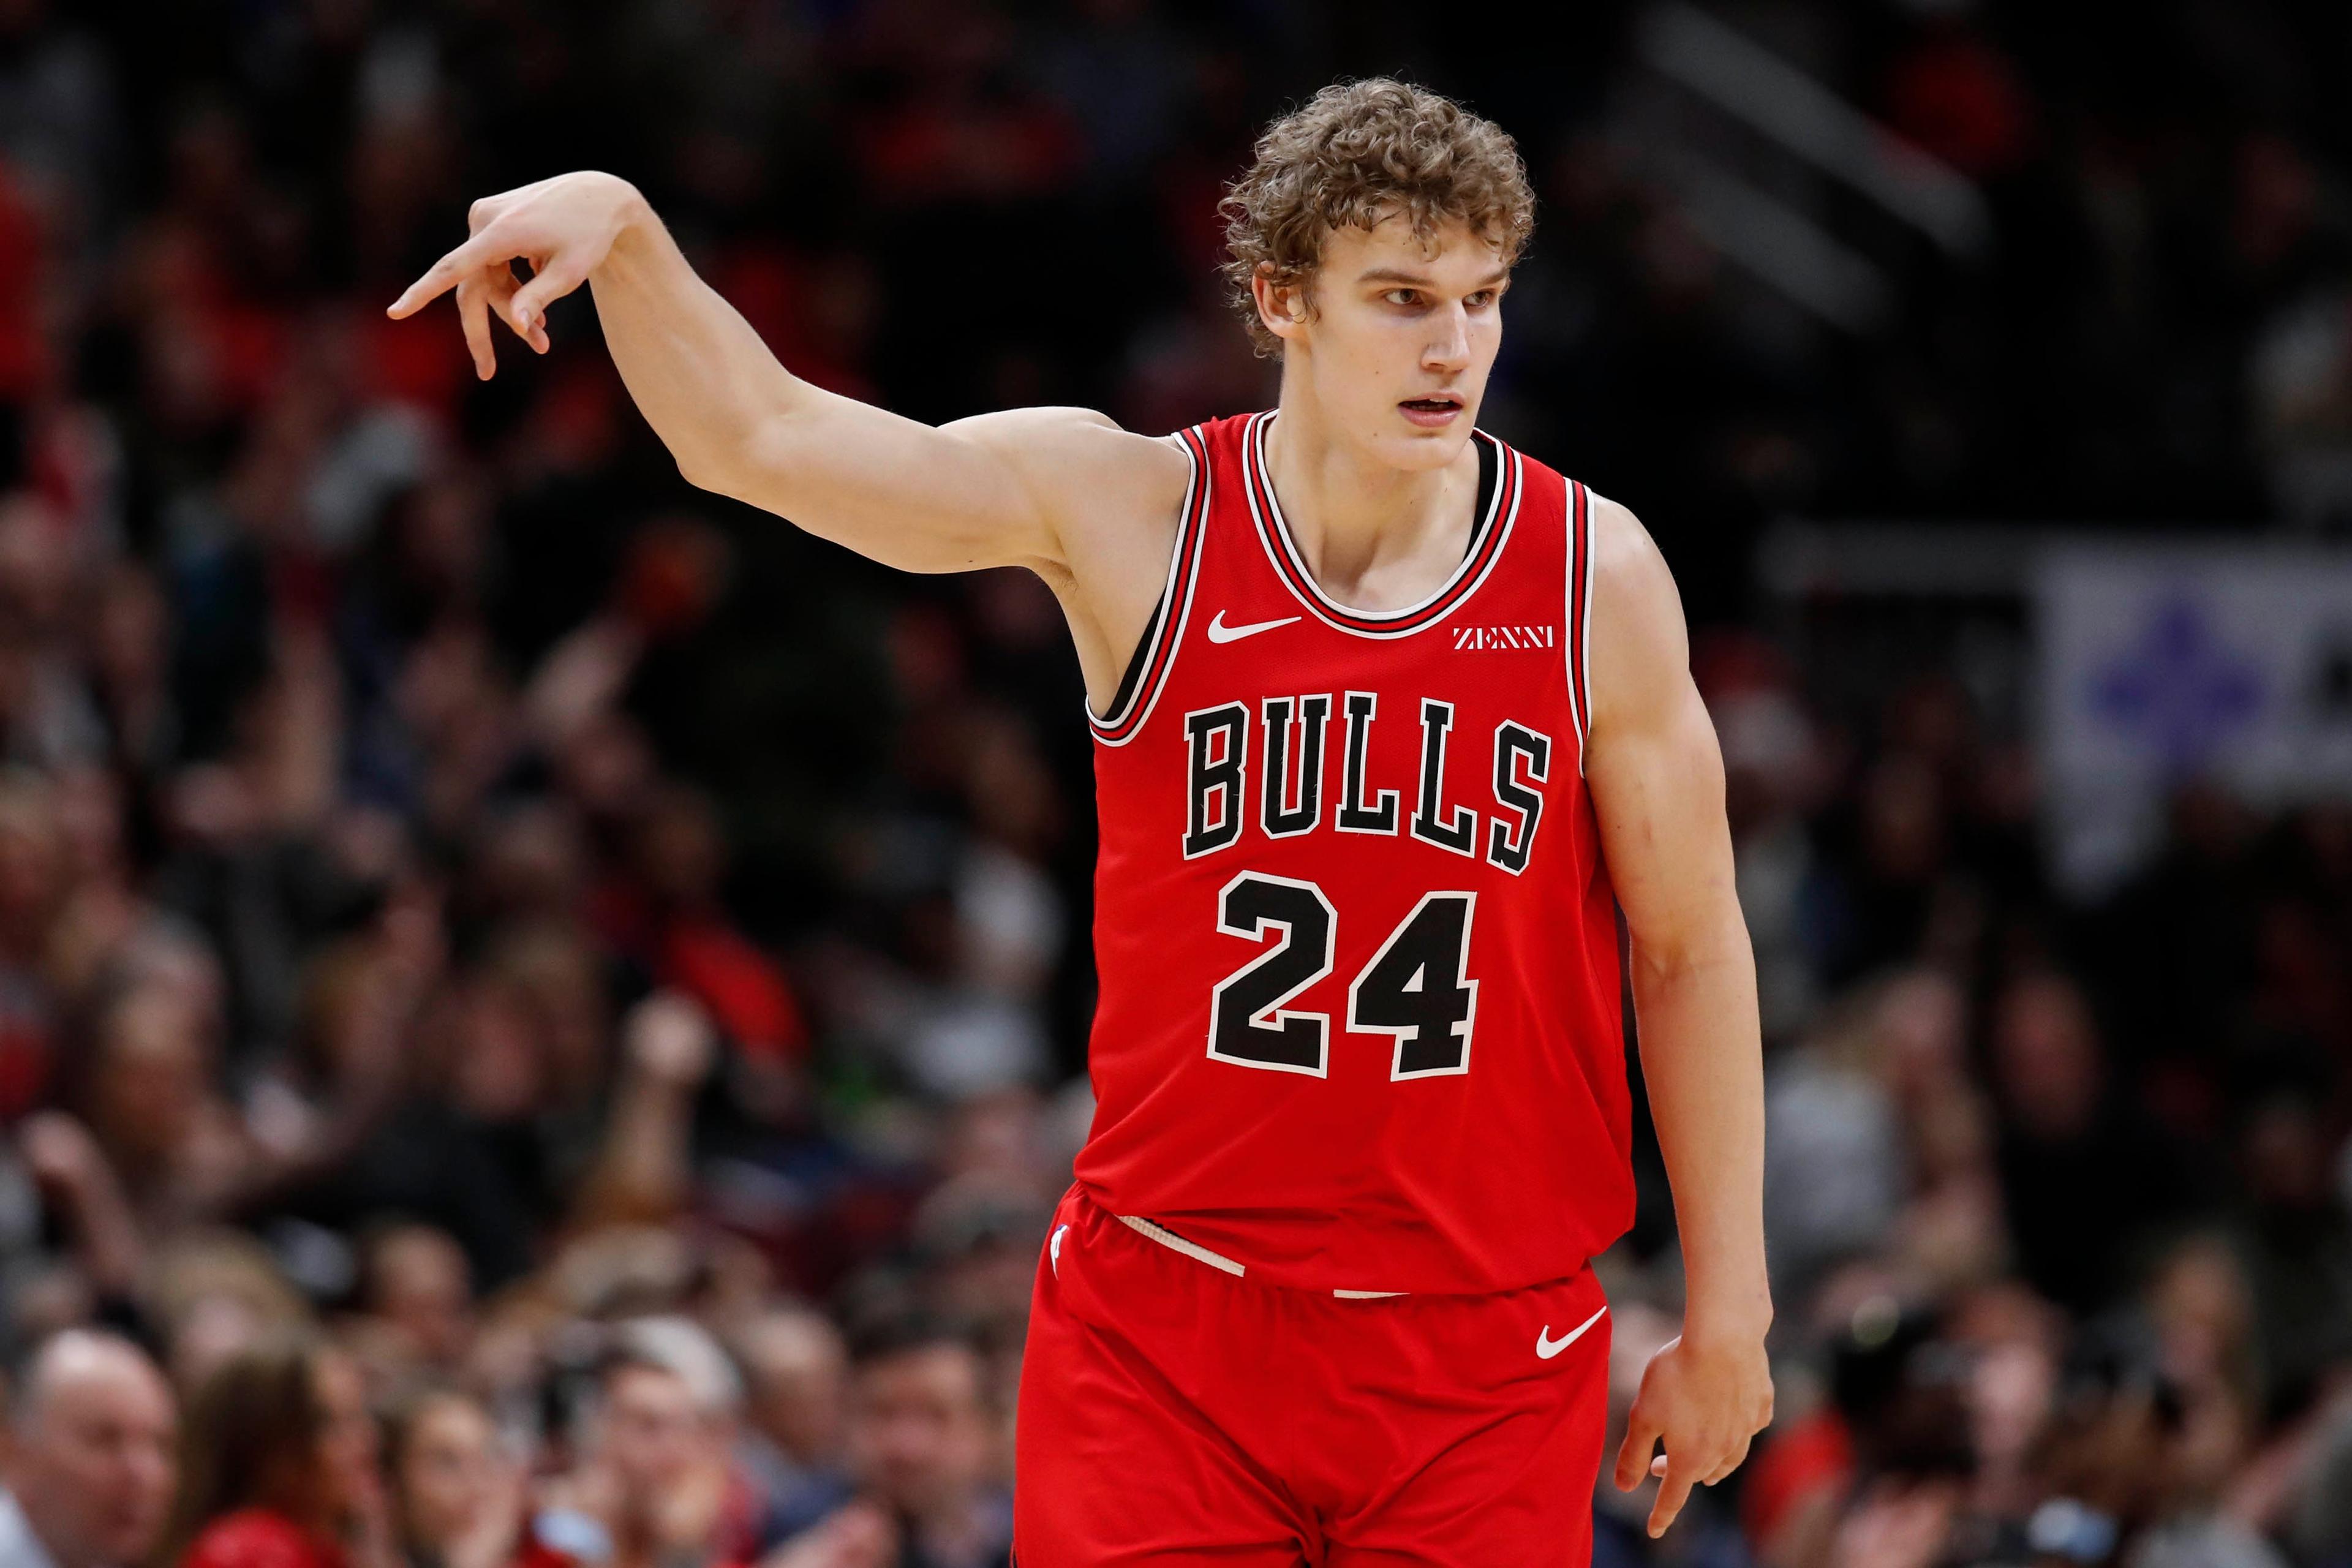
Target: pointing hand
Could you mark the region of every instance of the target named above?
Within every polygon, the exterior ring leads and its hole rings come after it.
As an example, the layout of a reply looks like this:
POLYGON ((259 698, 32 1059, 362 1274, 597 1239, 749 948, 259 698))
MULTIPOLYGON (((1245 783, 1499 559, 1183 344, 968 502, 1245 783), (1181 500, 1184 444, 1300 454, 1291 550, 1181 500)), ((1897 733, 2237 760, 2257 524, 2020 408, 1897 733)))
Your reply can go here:
POLYGON ((579 287, 608 254, 639 196, 633 186, 614 175, 579 171, 478 200, 469 210, 470 238, 440 258, 387 309, 393 319, 404 319, 454 288, 463 329, 478 377, 487 380, 495 374, 496 362, 488 320, 492 313, 541 354, 550 347, 545 327, 546 307, 579 287), (515 260, 528 262, 531 277, 524 282, 512 270, 515 260))

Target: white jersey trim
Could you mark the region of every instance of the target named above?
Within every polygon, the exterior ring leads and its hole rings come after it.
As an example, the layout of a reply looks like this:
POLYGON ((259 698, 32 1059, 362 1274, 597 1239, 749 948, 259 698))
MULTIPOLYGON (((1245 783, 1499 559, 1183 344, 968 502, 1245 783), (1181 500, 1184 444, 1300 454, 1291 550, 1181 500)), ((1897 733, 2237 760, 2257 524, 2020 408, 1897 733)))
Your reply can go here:
POLYGON ((1565 616, 1569 624, 1564 640, 1571 713, 1577 742, 1580 778, 1584 776, 1591 715, 1590 639, 1594 579, 1593 496, 1589 487, 1572 479, 1567 481, 1565 616))
POLYGON ((1342 605, 1323 593, 1297 548, 1276 497, 1265 459, 1265 437, 1276 414, 1267 412, 1254 416, 1244 435, 1245 495, 1256 531, 1276 576, 1297 601, 1325 625, 1356 636, 1381 640, 1408 636, 1440 623, 1444 617, 1413 624, 1369 628, 1347 624, 1339 616, 1377 622, 1404 622, 1422 615, 1442 601, 1458 595, 1456 605, 1469 601, 1502 559, 1524 495, 1524 473, 1519 454, 1507 444, 1474 428, 1472 438, 1490 441, 1511 469, 1499 477, 1475 545, 1437 589, 1414 605, 1395 610, 1370 611, 1342 605), (1486 547, 1490 531, 1499 526, 1503 533, 1486 547), (1507 511, 1502 509, 1506 490, 1511 499, 1507 511), (1282 568, 1286 557, 1297 576, 1282 568))
MULTIPOLYGON (((1113 1216, 1143 1236, 1188 1257, 1238 1278, 1245 1277, 1245 1268, 1242 1264, 1181 1237, 1154 1222, 1136 1216, 1120 1215, 1113 1216)), ((1331 1293, 1334 1298, 1345 1300, 1369 1300, 1391 1298, 1409 1294, 1402 1291, 1341 1289, 1334 1289, 1331 1293)))
POLYGON ((1173 668, 1199 582, 1199 566, 1213 494, 1212 473, 1204 454, 1206 439, 1195 427, 1179 436, 1191 468, 1160 601, 1160 614, 1149 646, 1129 658, 1143 658, 1146 673, 1125 702, 1108 716, 1097 716, 1087 702, 1085 714, 1097 742, 1113 747, 1128 745, 1142 731, 1173 668))
POLYGON ((1114 1216, 1137 1232, 1174 1250, 1236 1277, 1244 1277, 1244 1266, 1174 1234, 1149 1220, 1135 1216, 1122 1215, 1114 1216))

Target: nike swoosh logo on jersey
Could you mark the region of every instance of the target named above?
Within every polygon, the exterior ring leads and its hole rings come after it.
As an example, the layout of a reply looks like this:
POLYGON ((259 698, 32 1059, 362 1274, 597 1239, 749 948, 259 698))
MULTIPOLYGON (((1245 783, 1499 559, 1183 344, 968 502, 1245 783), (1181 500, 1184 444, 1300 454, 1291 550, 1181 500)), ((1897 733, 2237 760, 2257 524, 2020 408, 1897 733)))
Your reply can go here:
POLYGON ((1217 644, 1224 644, 1291 624, 1303 617, 1293 616, 1235 626, 1224 626, 1224 612, 1221 609, 1205 628, 1209 640, 1217 644))
POLYGON ((1050 1261, 1053 1271, 1057 1279, 1059 1254, 1062 1247, 1063 1234, 1069 1227, 1066 1223, 1056 1227, 1050 1238, 1049 1248, 1050 1261))
POLYGON ((1547 1360, 1553 1358, 1577 1341, 1607 1312, 1605 1305, 1559 1341, 1550 1341, 1548 1323, 1539 1333, 1536 1352, 1539 1358, 1547 1360))

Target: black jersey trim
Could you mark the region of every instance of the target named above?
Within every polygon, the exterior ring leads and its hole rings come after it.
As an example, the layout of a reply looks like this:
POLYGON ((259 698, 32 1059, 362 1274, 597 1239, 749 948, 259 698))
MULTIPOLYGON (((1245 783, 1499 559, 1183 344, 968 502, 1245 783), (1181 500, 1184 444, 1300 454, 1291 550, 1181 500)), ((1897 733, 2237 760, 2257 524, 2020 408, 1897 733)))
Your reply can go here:
POLYGON ((1322 592, 1298 552, 1274 490, 1265 457, 1265 439, 1274 414, 1255 415, 1244 433, 1244 491, 1260 541, 1276 574, 1305 608, 1327 625, 1360 637, 1388 638, 1409 635, 1438 623, 1477 591, 1500 558, 1517 518, 1524 488, 1524 466, 1518 454, 1483 431, 1474 431, 1474 439, 1494 445, 1497 458, 1498 482, 1465 558, 1444 584, 1421 603, 1394 611, 1367 612, 1339 604, 1322 592))
MULTIPOLYGON (((1498 481, 1499 464, 1496 450, 1497 443, 1488 438, 1476 442, 1479 477, 1473 531, 1465 544, 1465 560, 1476 548, 1492 521, 1493 503, 1498 481)), ((1161 619, 1167 606, 1166 589, 1156 602, 1145 632, 1134 648, 1111 703, 1111 712, 1121 712, 1147 667, 1161 619)))
POLYGON ((1465 548, 1465 561, 1475 551, 1493 521, 1494 504, 1498 486, 1500 464, 1497 456, 1497 444, 1492 437, 1475 440, 1479 469, 1478 488, 1474 513, 1474 527, 1465 548))
POLYGON ((1208 449, 1202 429, 1197 426, 1178 433, 1192 468, 1168 572, 1159 605, 1136 649, 1108 716, 1097 716, 1087 707, 1087 721, 1097 739, 1108 745, 1123 745, 1139 731, 1165 686, 1187 622, 1195 587, 1213 485, 1208 449))
POLYGON ((1162 595, 1156 602, 1145 630, 1133 651, 1110 705, 1110 713, 1118 714, 1125 710, 1155 648, 1161 621, 1167 607, 1167 592, 1164 586, 1162 595))
POLYGON ((1568 618, 1564 645, 1570 710, 1577 740, 1579 773, 1582 775, 1591 713, 1589 652, 1591 607, 1593 576, 1590 492, 1583 484, 1570 479, 1565 596, 1568 618))

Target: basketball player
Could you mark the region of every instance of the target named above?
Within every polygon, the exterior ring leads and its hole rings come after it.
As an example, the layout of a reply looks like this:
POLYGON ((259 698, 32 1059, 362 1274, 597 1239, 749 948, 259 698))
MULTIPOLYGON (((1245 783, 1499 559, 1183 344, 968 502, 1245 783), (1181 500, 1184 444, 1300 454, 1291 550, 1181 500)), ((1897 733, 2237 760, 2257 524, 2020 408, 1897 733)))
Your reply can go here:
MULTIPOLYGON (((1689 674, 1679 599, 1659 554, 1630 512, 1474 428, 1534 204, 1517 154, 1499 129, 1416 87, 1377 79, 1330 89, 1270 129, 1227 204, 1233 271, 1248 331, 1282 362, 1278 407, 1153 437, 1074 408, 1013 409, 931 428, 801 382, 695 273, 635 190, 611 175, 575 173, 478 202, 471 235, 391 307, 403 317, 452 288, 479 375, 493 374, 492 318, 545 353, 547 305, 586 281, 625 384, 688 479, 910 572, 1027 566, 1059 595, 1090 693, 1100 813, 1094 1128, 1039 1259, 1018 1418, 1016 1556, 1024 1568, 1160 1563, 1515 1565, 1586 1562, 1606 1402, 1607 1309, 1588 1261, 1628 1226, 1633 1197, 1620 1003, 1622 908, 1650 1100, 1674 1190, 1687 1281, 1684 1333, 1650 1362, 1615 1469, 1621 1488, 1663 1474, 1651 1531, 1738 1464, 1771 1410, 1760 1207, 1761 1083, 1752 956, 1735 899, 1718 748, 1689 674)), ((1035 309, 1076 311, 1118 283, 1068 247, 1039 250, 1035 309)))

